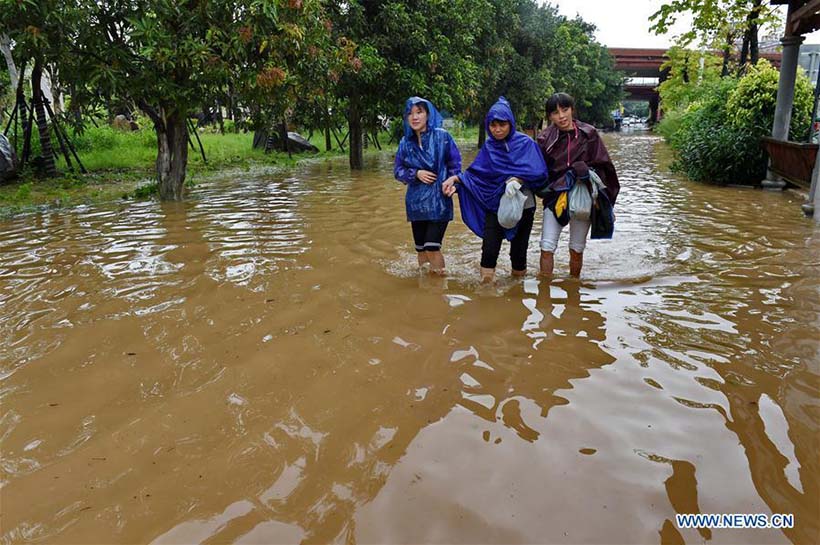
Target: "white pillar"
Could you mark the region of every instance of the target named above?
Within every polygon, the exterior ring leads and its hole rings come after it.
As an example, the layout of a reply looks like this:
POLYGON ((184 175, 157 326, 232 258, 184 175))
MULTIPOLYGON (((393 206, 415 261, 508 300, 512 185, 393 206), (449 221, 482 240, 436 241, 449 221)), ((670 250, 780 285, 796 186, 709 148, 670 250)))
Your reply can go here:
POLYGON ((804 212, 808 217, 813 215, 816 222, 820 223, 820 190, 818 190, 818 185, 820 182, 820 152, 818 152, 813 169, 810 189, 807 202, 802 207, 804 212))
MULTIPOLYGON (((793 105, 795 84, 798 65, 800 44, 804 41, 804 36, 785 36, 781 41, 783 47, 775 112, 772 133, 772 137, 782 141, 788 140, 789 128, 793 105)), ((768 178, 762 182, 762 186, 767 189, 780 190, 786 186, 785 182, 779 180, 775 174, 770 171, 766 173, 768 178)))
MULTIPOLYGON (((815 171, 813 175, 812 188, 814 196, 814 200, 812 212, 816 223, 820 223, 820 213, 813 213, 816 211, 820 211, 820 190, 818 190, 818 177, 820 170, 816 162, 815 167, 815 171)), ((820 153, 818 153, 818 159, 820 159, 820 153)))
POLYGON ((772 136, 780 140, 788 140, 789 129, 794 97, 794 90, 797 72, 800 45, 804 40, 804 36, 786 36, 781 41, 783 47, 776 106, 772 132, 772 136))

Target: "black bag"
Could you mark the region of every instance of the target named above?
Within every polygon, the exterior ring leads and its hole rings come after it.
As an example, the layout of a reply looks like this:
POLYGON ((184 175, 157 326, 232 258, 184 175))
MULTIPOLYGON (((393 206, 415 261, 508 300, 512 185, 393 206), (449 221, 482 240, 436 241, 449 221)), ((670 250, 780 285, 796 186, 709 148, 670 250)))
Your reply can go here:
POLYGON ((590 239, 611 239, 614 231, 614 219, 613 208, 606 191, 602 190, 598 192, 598 196, 593 204, 592 213, 590 239))

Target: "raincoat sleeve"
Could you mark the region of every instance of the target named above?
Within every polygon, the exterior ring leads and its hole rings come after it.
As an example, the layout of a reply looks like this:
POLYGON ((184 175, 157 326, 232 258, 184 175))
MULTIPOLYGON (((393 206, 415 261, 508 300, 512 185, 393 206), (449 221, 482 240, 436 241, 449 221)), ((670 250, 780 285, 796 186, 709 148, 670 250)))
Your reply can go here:
POLYGON ((448 134, 447 159, 446 166, 447 164, 447 176, 459 175, 461 172, 461 157, 460 152, 452 136, 448 134))
POLYGON ((406 185, 411 183, 416 180, 417 169, 406 167, 404 163, 404 158, 403 147, 400 145, 395 157, 394 168, 394 177, 400 182, 406 185))
POLYGON ((588 152, 590 160, 586 161, 588 165, 594 168, 604 183, 609 194, 611 203, 614 207, 620 188, 617 173, 604 144, 602 140, 596 131, 589 144, 588 152))

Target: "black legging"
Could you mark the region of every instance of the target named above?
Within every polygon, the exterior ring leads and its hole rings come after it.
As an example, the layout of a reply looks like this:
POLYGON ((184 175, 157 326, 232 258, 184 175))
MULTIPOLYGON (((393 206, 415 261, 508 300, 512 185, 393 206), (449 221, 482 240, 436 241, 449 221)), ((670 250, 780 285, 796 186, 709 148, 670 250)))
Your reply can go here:
MULTIPOLYGON (((495 269, 497 261, 504 238, 504 230, 498 222, 497 213, 488 211, 485 218, 485 226, 482 247, 481 267, 495 269)), ((520 271, 526 270, 527 254, 528 245, 533 224, 536 207, 531 207, 524 210, 515 236, 511 241, 510 256, 513 270, 520 271)))

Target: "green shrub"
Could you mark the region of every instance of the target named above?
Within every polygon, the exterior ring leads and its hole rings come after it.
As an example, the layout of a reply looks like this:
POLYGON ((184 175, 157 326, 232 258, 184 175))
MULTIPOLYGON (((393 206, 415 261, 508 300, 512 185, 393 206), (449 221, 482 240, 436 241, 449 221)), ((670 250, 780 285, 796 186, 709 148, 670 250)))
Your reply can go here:
MULTIPOLYGON (((760 137, 769 134, 773 123, 779 74, 764 60, 739 79, 724 78, 702 84, 686 106, 668 113, 658 129, 671 145, 677 156, 673 168, 684 173, 693 180, 723 184, 734 183, 757 183, 765 176, 767 158, 760 144, 760 137)), ((806 78, 800 75, 796 86, 794 107, 790 134, 793 139, 805 139, 809 126, 812 96, 811 87, 806 78)))
POLYGON ((755 183, 764 177, 766 172, 766 157, 761 150, 758 136, 746 129, 739 129, 725 123, 717 125, 701 111, 694 114, 691 119, 692 123, 686 131, 686 137, 678 140, 678 160, 673 164, 673 168, 686 173, 688 177, 694 180, 721 184, 738 183, 755 183))
MULTIPOLYGON (((136 199, 144 199, 158 195, 159 191, 159 187, 157 183, 153 182, 139 187, 134 190, 131 195, 136 199)), ((127 194, 122 197, 126 198, 130 195, 127 194)))
POLYGON ((677 110, 673 110, 665 115, 655 127, 655 131, 662 135, 668 142, 674 134, 678 131, 683 120, 683 112, 677 110))
POLYGON ((93 127, 87 128, 82 132, 76 132, 68 136, 77 151, 95 151, 108 150, 114 148, 117 142, 117 133, 109 127, 105 126, 101 127, 93 127))
POLYGON ((137 131, 125 132, 119 131, 107 126, 86 128, 83 132, 75 132, 69 136, 77 151, 90 152, 98 152, 123 147, 130 147, 134 146, 156 148, 156 133, 151 127, 141 129, 137 131))
MULTIPOLYGON (((767 61, 762 60, 756 65, 751 67, 747 74, 739 81, 736 88, 729 98, 726 106, 727 116, 735 127, 751 130, 761 136, 771 134, 776 104, 779 74, 767 61)), ((794 98, 789 138, 798 141, 806 141, 809 132, 813 93, 809 79, 800 71, 795 83, 794 98)))

